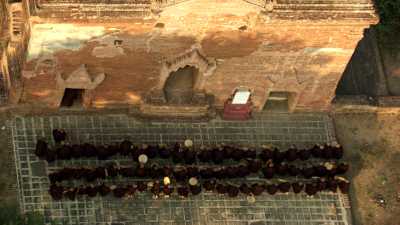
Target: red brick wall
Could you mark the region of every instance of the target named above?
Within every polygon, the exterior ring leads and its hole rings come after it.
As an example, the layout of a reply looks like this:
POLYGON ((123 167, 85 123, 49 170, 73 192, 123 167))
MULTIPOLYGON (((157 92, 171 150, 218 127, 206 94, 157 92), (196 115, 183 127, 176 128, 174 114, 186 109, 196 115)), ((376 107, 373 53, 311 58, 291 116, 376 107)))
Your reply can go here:
POLYGON ((4 29, 7 25, 8 21, 8 14, 6 6, 6 2, 4 1, 0 1, 0 35, 4 29))

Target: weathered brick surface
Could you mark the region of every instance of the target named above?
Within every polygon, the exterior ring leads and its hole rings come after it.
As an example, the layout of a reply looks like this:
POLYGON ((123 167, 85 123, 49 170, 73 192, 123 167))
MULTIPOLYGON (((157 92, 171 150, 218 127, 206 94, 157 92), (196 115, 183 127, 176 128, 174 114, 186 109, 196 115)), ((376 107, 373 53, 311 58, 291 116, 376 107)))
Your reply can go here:
MULTIPOLYGON (((81 43, 79 49, 70 48, 68 43, 72 38, 57 43, 64 43, 60 49, 54 48, 50 55, 35 57, 26 63, 25 72, 28 79, 24 79, 24 90, 21 101, 57 107, 62 97, 63 90, 59 90, 55 81, 56 73, 69 74, 83 63, 87 64, 90 71, 107 73, 105 81, 94 90, 91 96, 92 106, 106 107, 121 104, 139 105, 152 90, 159 88, 160 80, 164 79, 161 74, 164 63, 179 56, 194 46, 201 48, 203 56, 217 61, 214 73, 204 78, 203 90, 215 97, 214 107, 221 108, 226 100, 238 86, 246 86, 252 90, 255 109, 260 111, 265 104, 271 91, 287 91, 293 93, 295 110, 309 110, 328 111, 334 94, 334 90, 358 40, 362 37, 362 31, 372 21, 368 20, 340 20, 308 21, 271 19, 271 15, 263 13, 260 7, 239 0, 225 1, 205 0, 203 1, 190 1, 165 8, 157 20, 129 23, 122 21, 107 22, 95 20, 91 23, 75 23, 76 27, 104 27, 106 34, 100 37, 94 37, 81 43), (116 48, 113 44, 113 40, 122 40, 122 45, 116 48), (120 30, 109 35, 112 29, 120 30), (239 27, 247 27, 242 32, 239 27), (163 24, 156 28, 155 24, 163 24)), ((35 33, 40 37, 40 28, 33 27, 32 46, 33 52, 58 46, 37 40, 35 33)), ((54 25, 48 24, 49 29, 54 25)))
POLYGON ((3 34, 3 30, 7 29, 8 25, 8 12, 6 7, 6 3, 5 1, 1 1, 0 4, 0 34, 3 34))
POLYGON ((142 18, 152 16, 151 10, 159 10, 165 7, 175 5, 189 0, 130 0, 126 1, 118 0, 90 0, 86 1, 78 0, 47 0, 40 2, 39 7, 35 10, 35 14, 43 18, 77 19, 98 18, 106 19, 104 18, 114 19, 115 17, 122 18, 142 18))
MULTIPOLYGON (((0 96, 0 104, 4 104, 17 99, 20 92, 21 82, 21 75, 22 67, 25 61, 30 34, 30 26, 28 22, 28 12, 25 4, 17 3, 13 3, 6 6, 0 4, 0 11, 7 14, 0 15, 7 18, 2 20, 3 24, 2 26, 3 30, 0 30, 0 96), (3 12, 3 8, 8 10, 3 12)), ((3 0, 1 4, 4 4, 3 0)))
POLYGON ((244 17, 238 17, 234 19, 221 17, 220 21, 215 21, 214 26, 223 26, 230 23, 229 27, 222 29, 205 28, 206 24, 214 20, 201 17, 192 17, 184 19, 180 24, 175 23, 179 19, 167 16, 160 21, 170 27, 171 31, 165 30, 159 35, 152 37, 151 24, 138 24, 134 25, 124 24, 109 24, 105 27, 118 27, 123 30, 121 34, 114 34, 110 38, 123 40, 124 55, 111 58, 98 58, 93 53, 93 47, 102 47, 92 42, 76 51, 63 50, 57 51, 56 63, 52 64, 58 70, 48 69, 49 66, 35 60, 29 61, 24 69, 35 76, 25 80, 25 85, 23 101, 30 103, 38 102, 55 106, 60 99, 55 99, 57 91, 53 70, 67 75, 73 71, 84 62, 93 70, 104 71, 107 75, 106 80, 93 91, 93 105, 124 104, 139 104, 143 97, 159 84, 161 66, 163 61, 178 56, 197 42, 194 37, 200 37, 200 44, 206 57, 217 58, 217 68, 213 75, 206 78, 204 89, 209 93, 215 96, 215 105, 220 108, 236 87, 241 86, 247 86, 254 92, 253 99, 256 109, 262 109, 270 91, 285 91, 296 92, 298 109, 327 110, 333 97, 336 85, 351 55, 355 44, 361 36, 364 25, 352 25, 336 23, 327 24, 305 24, 299 25, 294 22, 281 22, 257 23, 253 30, 242 32, 236 30, 241 24, 245 24, 244 17), (178 36, 173 33, 175 29, 185 32, 178 36), (50 71, 39 75, 42 68, 50 71), (309 36, 310 32, 318 35, 309 36), (204 34, 201 29, 206 29, 204 34))

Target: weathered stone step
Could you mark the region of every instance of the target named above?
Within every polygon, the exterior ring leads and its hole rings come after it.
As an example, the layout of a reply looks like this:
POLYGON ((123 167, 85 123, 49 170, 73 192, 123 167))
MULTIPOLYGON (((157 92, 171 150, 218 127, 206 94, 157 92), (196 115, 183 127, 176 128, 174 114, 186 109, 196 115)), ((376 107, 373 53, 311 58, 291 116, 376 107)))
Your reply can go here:
POLYGON ((81 13, 92 12, 107 12, 116 11, 129 12, 146 11, 150 11, 150 8, 115 8, 107 10, 101 10, 94 8, 59 8, 55 9, 50 9, 52 10, 46 9, 39 11, 42 12, 51 12, 53 13, 64 12, 64 11, 72 13, 83 12, 81 13))
POLYGON ((92 18, 96 17, 101 18, 116 18, 114 17, 123 18, 142 18, 150 15, 150 12, 144 11, 104 11, 96 12, 94 11, 78 13, 74 13, 63 11, 61 11, 56 13, 54 12, 39 12, 38 15, 39 17, 48 18, 59 18, 63 19, 68 18, 92 18))
POLYGON ((58 3, 56 4, 42 4, 41 7, 42 9, 51 8, 56 10, 61 8, 63 9, 70 8, 89 9, 97 8, 101 8, 105 10, 111 10, 117 8, 131 9, 132 8, 146 8, 151 6, 152 5, 148 3, 132 4, 115 4, 111 5, 105 4, 78 4, 62 3, 58 3))
POLYGON ((277 0, 277 3, 280 4, 353 4, 373 4, 373 1, 371 0, 277 0))
POLYGON ((365 10, 370 11, 374 11, 374 8, 372 4, 361 4, 357 5, 341 4, 278 4, 274 6, 274 10, 284 9, 299 10, 337 10, 350 11, 365 10))
POLYGON ((111 0, 113 1, 107 0, 86 0, 84 1, 80 0, 42 0, 41 3, 42 4, 60 4, 64 3, 73 4, 92 4, 90 3, 99 4, 108 4, 106 5, 113 4, 142 4, 151 3, 151 0, 111 0))
POLYGON ((273 12, 273 16, 274 18, 283 19, 306 19, 310 20, 331 19, 351 19, 368 20, 372 20, 376 19, 376 15, 374 13, 370 12, 366 12, 336 11, 330 11, 332 10, 326 11, 317 10, 301 11, 279 11, 278 10, 273 12))
POLYGON ((91 17, 118 17, 123 18, 136 17, 144 17, 150 15, 151 11, 151 5, 148 1, 144 2, 140 3, 132 4, 98 4, 94 3, 86 4, 54 3, 50 3, 42 4, 41 8, 38 12, 38 16, 42 17, 61 18, 72 18, 80 17, 78 18, 91 17))

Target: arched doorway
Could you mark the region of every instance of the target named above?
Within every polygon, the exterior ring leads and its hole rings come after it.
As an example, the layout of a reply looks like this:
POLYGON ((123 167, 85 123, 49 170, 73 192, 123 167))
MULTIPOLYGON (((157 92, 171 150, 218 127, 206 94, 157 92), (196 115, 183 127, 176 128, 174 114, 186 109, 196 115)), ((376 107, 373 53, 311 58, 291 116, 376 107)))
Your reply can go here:
POLYGON ((194 87, 198 77, 199 70, 195 67, 187 65, 186 67, 180 68, 176 71, 170 73, 165 83, 164 88, 164 92, 167 103, 172 104, 189 104, 192 102, 194 90, 194 87))
POLYGON ((83 103, 83 101, 84 89, 78 89, 66 88, 64 92, 63 98, 62 98, 60 106, 63 107, 81 107, 83 103))

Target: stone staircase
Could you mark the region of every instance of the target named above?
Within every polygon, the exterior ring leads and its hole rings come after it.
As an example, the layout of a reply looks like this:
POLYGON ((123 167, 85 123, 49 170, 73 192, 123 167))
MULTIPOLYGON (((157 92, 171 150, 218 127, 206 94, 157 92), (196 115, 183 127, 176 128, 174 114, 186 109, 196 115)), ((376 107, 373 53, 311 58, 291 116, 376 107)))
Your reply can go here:
MULTIPOLYGON (((41 0, 37 15, 41 17, 60 18, 74 18, 78 19, 91 18, 141 18, 149 16, 153 13, 157 13, 167 7, 179 4, 189 0, 84 0, 41 0)), ((377 19, 373 5, 372 0, 242 0, 265 9, 266 13, 274 18, 283 19, 344 19, 375 20, 377 19)), ((194 6, 202 0, 193 2, 194 6)))
POLYGON ((152 5, 151 0, 115 0, 111 1, 101 0, 86 0, 82 3, 84 1, 78 0, 59 0, 55 1, 50 0, 42 1, 39 9, 37 15, 41 17, 54 18, 72 18, 76 19, 89 18, 140 18, 145 17, 151 15, 151 7, 152 5))
POLYGON ((187 1, 191 1, 189 0, 152 0, 153 2, 161 8, 163 8, 179 4, 180 3, 186 2, 187 1))
POLYGON ((276 0, 274 5, 272 14, 276 17, 282 19, 351 19, 370 20, 374 20, 377 18, 375 12, 372 0, 276 0))
POLYGON ((55 4, 60 3, 81 4, 106 4, 110 5, 117 4, 141 4, 149 2, 151 2, 151 0, 41 0, 40 3, 43 4, 55 4))
POLYGON ((24 31, 25 22, 24 19, 22 8, 22 4, 20 3, 14 3, 10 5, 9 17, 10 19, 10 25, 11 41, 19 41, 21 38, 24 31))

